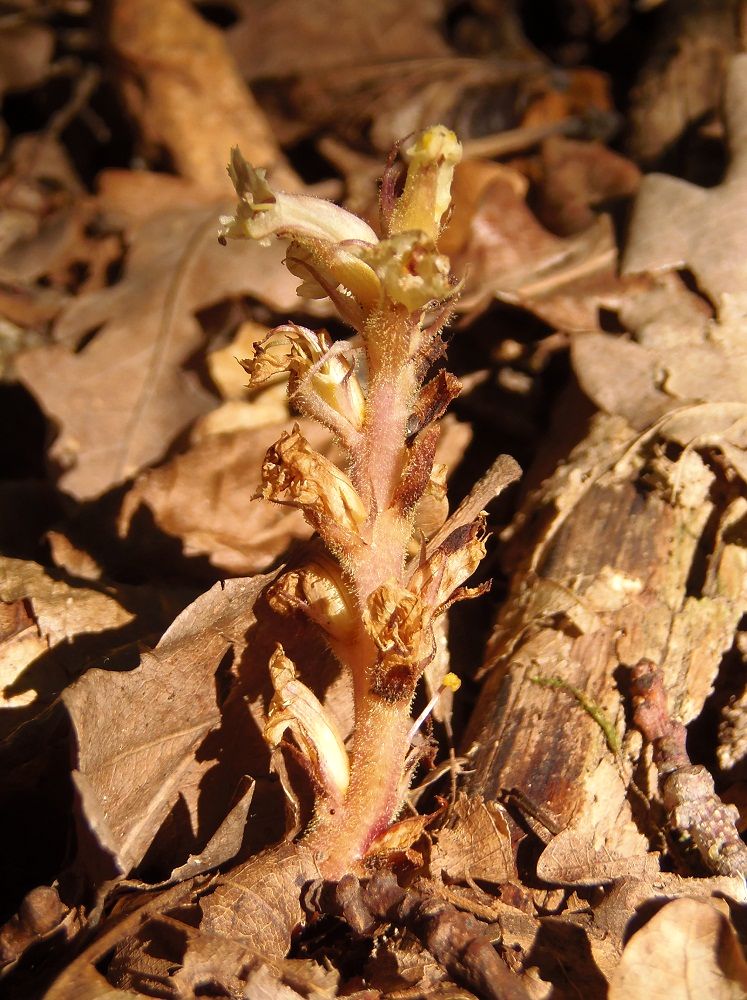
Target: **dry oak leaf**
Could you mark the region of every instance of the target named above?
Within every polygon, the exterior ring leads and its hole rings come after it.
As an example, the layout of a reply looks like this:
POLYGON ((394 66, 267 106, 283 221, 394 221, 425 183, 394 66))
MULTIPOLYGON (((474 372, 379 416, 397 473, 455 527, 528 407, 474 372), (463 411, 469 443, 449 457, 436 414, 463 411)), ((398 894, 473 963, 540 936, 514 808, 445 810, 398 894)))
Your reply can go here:
POLYGON ((686 447, 717 447, 741 477, 747 481, 747 329, 739 296, 725 293, 716 319, 703 314, 702 301, 685 289, 676 275, 662 275, 632 293, 619 312, 620 319, 632 332, 635 339, 598 333, 584 334, 574 338, 570 349, 574 368, 584 392, 604 411, 624 417, 632 427, 644 433, 655 433, 686 447), (625 379, 618 377, 625 370, 625 379))
MULTIPOLYGON (((219 668, 228 654, 239 656, 245 647, 245 634, 254 621, 253 604, 273 576, 236 579, 217 584, 184 610, 167 630, 154 650, 142 654, 140 665, 129 673, 92 669, 62 695, 73 724, 77 748, 73 779, 78 798, 79 864, 98 878, 130 872, 141 860, 179 796, 195 785, 211 766, 211 760, 197 760, 196 752, 209 732, 221 723, 219 668)), ((199 830, 197 803, 189 803, 193 830, 199 830)))
POLYGON ((25 352, 17 360, 18 375, 60 430, 50 450, 50 458, 61 466, 60 487, 79 498, 91 498, 160 458, 177 434, 197 416, 211 408, 214 398, 200 387, 197 377, 183 368, 204 338, 194 311, 232 296, 254 295, 281 312, 295 306, 295 281, 278 266, 283 250, 279 245, 268 248, 236 243, 220 248, 215 237, 219 206, 154 210, 133 232, 124 274, 117 284, 79 298, 66 309, 55 328, 56 343, 25 352))
MULTIPOLYGON (((269 168, 278 186, 290 190, 299 188, 299 180, 286 164, 264 114, 243 81, 242 76, 226 44, 223 32, 203 19, 188 0, 114 0, 109 17, 109 41, 119 62, 117 78, 126 106, 140 127, 142 138, 156 156, 165 146, 178 173, 219 197, 232 193, 223 163, 228 150, 237 144, 250 161, 269 168)), ((259 34, 263 48, 267 48, 267 37, 259 34)), ((296 32, 284 33, 295 39, 296 32)))
MULTIPOLYGON (((314 961, 302 959, 285 959, 269 962, 253 948, 236 942, 228 938, 206 935, 185 925, 182 932, 186 940, 180 967, 172 979, 172 987, 177 996, 221 995, 250 997, 255 1000, 304 1000, 308 997, 317 1000, 336 997, 338 974, 332 969, 324 969, 314 961)), ((175 920, 171 925, 172 930, 177 930, 175 920)))
POLYGON ((239 361, 254 356, 256 345, 265 339, 270 332, 270 328, 258 322, 247 320, 238 327, 230 343, 207 354, 206 361, 211 378, 223 400, 246 400, 250 394, 247 387, 248 376, 239 361))
POLYGON ((538 169, 537 213, 543 222, 559 235, 568 236, 585 230, 595 222, 597 206, 632 196, 640 185, 641 172, 635 164, 609 149, 600 142, 583 142, 560 136, 551 136, 542 144, 538 169))
POLYGON ((669 6, 666 17, 657 19, 653 38, 647 41, 645 60, 635 85, 629 93, 631 104, 626 123, 626 150, 639 162, 653 164, 674 150, 681 154, 680 142, 686 138, 689 153, 691 132, 707 120, 717 108, 721 97, 726 69, 733 53, 744 47, 744 24, 738 0, 719 0, 719 2, 690 2, 669 6))
POLYGON ((544 850, 537 864, 537 875, 545 882, 563 885, 597 885, 612 882, 622 878, 650 879, 658 875, 660 870, 659 855, 655 853, 625 854, 602 843, 596 844, 588 835, 588 831, 569 828, 556 836, 544 850))
POLYGON ((610 982, 609 1000, 700 1000, 703 996, 713 1000, 742 1000, 747 994, 747 962, 733 927, 727 917, 711 903, 700 899, 681 898, 668 903, 640 930, 635 933, 625 947, 621 961, 610 982))
POLYGON ((747 210, 747 54, 739 54, 732 59, 727 77, 724 106, 731 156, 729 168, 721 184, 713 188, 705 189, 681 179, 660 174, 650 174, 642 181, 632 218, 629 242, 623 260, 623 273, 660 272, 688 266, 700 286, 720 312, 724 295, 738 296, 741 307, 747 304, 747 232, 743 223, 747 210))
POLYGON ((288 951, 293 930, 304 922, 305 914, 301 902, 301 891, 306 884, 321 877, 313 853, 300 844, 282 843, 262 852, 218 878, 212 891, 199 901, 203 916, 200 926, 201 932, 227 938, 254 948, 268 959, 283 959, 288 951))

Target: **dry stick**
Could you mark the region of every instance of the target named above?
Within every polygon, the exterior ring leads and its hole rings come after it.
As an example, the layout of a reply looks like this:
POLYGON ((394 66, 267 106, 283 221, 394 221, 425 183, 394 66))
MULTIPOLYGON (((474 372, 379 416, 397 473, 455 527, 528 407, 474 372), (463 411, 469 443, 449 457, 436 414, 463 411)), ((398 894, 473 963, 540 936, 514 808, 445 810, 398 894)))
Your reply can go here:
POLYGON ((561 120, 539 125, 521 127, 469 140, 464 143, 465 158, 494 158, 507 155, 524 150, 554 135, 576 135, 582 130, 583 120, 576 115, 561 120))
POLYGON ((512 972, 494 948, 486 926, 470 914, 461 912, 455 906, 436 895, 427 883, 416 883, 407 890, 401 888, 392 872, 382 872, 375 875, 366 883, 361 883, 355 876, 346 875, 337 884, 317 883, 307 891, 306 905, 309 909, 342 917, 355 932, 362 936, 372 935, 382 922, 403 926, 417 935, 424 946, 455 980, 463 982, 485 1000, 528 1000, 529 994, 520 975, 512 972))
POLYGON ((686 750, 686 727, 670 717, 661 673, 650 660, 643 658, 632 669, 632 691, 634 706, 633 723, 653 748, 655 762, 659 775, 659 785, 671 832, 681 839, 693 845, 708 871, 718 875, 747 877, 747 847, 739 835, 736 825, 739 815, 736 806, 724 804, 716 794, 713 778, 704 766, 692 764, 686 750))

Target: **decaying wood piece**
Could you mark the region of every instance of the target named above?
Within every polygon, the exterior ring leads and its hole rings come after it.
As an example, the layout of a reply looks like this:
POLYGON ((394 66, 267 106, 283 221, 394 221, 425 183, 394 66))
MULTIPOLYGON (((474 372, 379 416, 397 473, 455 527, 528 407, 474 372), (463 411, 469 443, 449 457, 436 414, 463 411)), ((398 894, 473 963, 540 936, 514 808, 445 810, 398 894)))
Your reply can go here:
MULTIPOLYGON (((685 726, 701 713, 728 650, 739 651, 738 633, 747 607, 747 384, 744 377, 747 342, 744 320, 747 242, 742 222, 747 158, 747 55, 733 58, 726 80, 724 110, 732 157, 723 183, 708 190, 665 176, 648 177, 640 188, 625 252, 624 270, 643 275, 639 287, 629 289, 618 315, 629 334, 583 334, 573 338, 572 361, 582 388, 600 409, 580 444, 527 501, 514 528, 511 549, 517 556, 511 590, 496 628, 484 667, 488 678, 471 725, 468 747, 475 767, 470 790, 490 798, 513 788, 554 817, 548 823, 560 830, 539 861, 539 876, 571 885, 645 873, 658 863, 642 823, 633 823, 631 771, 637 753, 632 732, 620 752, 630 698, 628 668, 648 659, 659 669, 672 720, 685 726), (690 293, 672 270, 687 264, 703 294, 690 293), (649 211, 652 190, 671 193, 667 207, 649 211), (679 241, 674 249, 668 231, 675 225, 679 241)), ((575 407, 557 414, 562 426, 575 407)))
MULTIPOLYGON (((745 584, 747 554, 730 526, 746 514, 739 483, 705 453, 688 452, 689 492, 674 492, 662 474, 662 453, 656 439, 639 435, 620 417, 597 414, 584 441, 526 503, 512 542, 512 550, 526 555, 516 568, 510 593, 490 644, 485 669, 488 677, 472 722, 467 745, 474 769, 469 789, 490 799, 515 788, 554 817, 562 837, 577 833, 574 844, 586 843, 589 880, 604 867, 602 882, 615 877, 614 858, 631 858, 645 853, 649 846, 632 821, 629 793, 630 762, 610 750, 603 726, 566 690, 539 685, 532 680, 560 678, 594 702, 621 740, 625 733, 625 680, 618 668, 648 657, 661 668, 673 715, 686 724, 698 715, 711 690, 724 653, 732 647, 736 628, 747 607, 745 584)), ((582 870, 571 881, 584 881, 582 870)))

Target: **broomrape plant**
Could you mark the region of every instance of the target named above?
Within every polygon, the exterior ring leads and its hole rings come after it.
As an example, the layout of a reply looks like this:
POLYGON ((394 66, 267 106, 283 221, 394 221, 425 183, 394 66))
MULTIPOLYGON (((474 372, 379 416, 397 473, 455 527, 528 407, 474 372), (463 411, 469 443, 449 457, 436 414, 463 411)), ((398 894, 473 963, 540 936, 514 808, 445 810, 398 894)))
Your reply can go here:
MULTIPOLYGON (((454 133, 437 125, 418 135, 403 151, 408 168, 400 194, 394 166, 385 172, 380 197, 381 237, 364 221, 336 205, 314 197, 272 191, 262 170, 252 168, 234 148, 228 170, 239 198, 235 215, 221 219, 221 239, 289 240, 285 264, 301 281, 299 296, 329 297, 343 321, 356 330, 361 347, 291 323, 275 328, 244 364, 252 389, 281 372, 289 373, 288 392, 297 410, 329 427, 347 453, 344 471, 314 450, 297 427, 282 436, 266 453, 258 497, 299 508, 326 546, 327 554, 278 578, 268 590, 269 603, 279 614, 305 614, 322 629, 334 654, 353 679, 355 723, 346 747, 334 720, 302 681, 279 643, 269 665, 274 691, 263 735, 274 751, 290 732, 312 781, 315 797, 313 817, 302 841, 316 853, 322 873, 338 879, 370 851, 396 815, 421 752, 413 744, 415 728, 409 712, 418 681, 435 654, 434 624, 453 602, 483 591, 462 586, 485 554, 485 514, 448 530, 444 467, 434 462, 439 419, 461 386, 443 369, 426 381, 430 366, 445 352, 441 333, 450 316, 459 286, 437 246, 461 149, 454 133)), ((445 683, 459 686, 452 674, 445 683)))

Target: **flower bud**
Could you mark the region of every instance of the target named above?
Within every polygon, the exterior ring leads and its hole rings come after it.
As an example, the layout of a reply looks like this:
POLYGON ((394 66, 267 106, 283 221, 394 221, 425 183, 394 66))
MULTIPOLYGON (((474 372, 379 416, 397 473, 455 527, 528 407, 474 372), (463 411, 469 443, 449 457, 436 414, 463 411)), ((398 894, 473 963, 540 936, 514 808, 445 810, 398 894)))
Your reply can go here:
POLYGON ((432 241, 419 232, 406 232, 397 234, 372 246, 362 247, 359 252, 362 260, 369 264, 380 280, 383 293, 389 300, 406 308, 408 312, 415 312, 424 308, 428 303, 445 300, 453 294, 454 290, 450 280, 450 263, 448 257, 438 253, 432 241))
POLYGON ((404 157, 409 162, 404 191, 394 206, 388 224, 388 235, 415 230, 419 230, 435 243, 440 232, 441 221, 450 204, 451 185, 455 166, 461 160, 462 148, 454 133, 443 126, 433 126, 419 134, 404 151, 404 157))
POLYGON ((235 216, 221 217, 221 239, 232 238, 262 240, 275 236, 293 239, 308 237, 339 243, 349 240, 375 243, 378 239, 374 231, 363 220, 331 202, 311 196, 275 192, 268 186, 265 170, 253 168, 244 158, 238 148, 233 147, 228 172, 239 198, 235 216))

